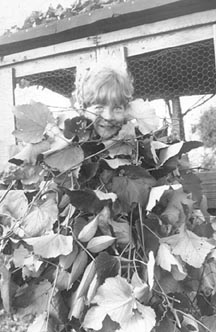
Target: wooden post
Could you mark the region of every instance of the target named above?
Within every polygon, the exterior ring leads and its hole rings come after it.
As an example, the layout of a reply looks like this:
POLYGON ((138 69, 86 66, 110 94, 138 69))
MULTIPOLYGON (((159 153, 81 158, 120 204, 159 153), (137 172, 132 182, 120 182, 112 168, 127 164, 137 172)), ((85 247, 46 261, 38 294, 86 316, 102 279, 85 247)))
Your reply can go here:
POLYGON ((172 135, 177 138, 175 139, 185 140, 185 134, 183 118, 180 100, 180 97, 175 97, 171 100, 172 104, 172 135))

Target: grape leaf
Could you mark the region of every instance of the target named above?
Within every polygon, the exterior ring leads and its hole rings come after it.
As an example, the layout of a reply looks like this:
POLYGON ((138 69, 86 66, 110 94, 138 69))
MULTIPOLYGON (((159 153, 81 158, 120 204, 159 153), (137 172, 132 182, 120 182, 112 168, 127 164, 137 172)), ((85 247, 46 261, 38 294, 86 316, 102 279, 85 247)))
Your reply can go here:
POLYGON ((54 123, 54 118, 52 114, 49 110, 47 106, 40 103, 30 104, 20 105, 15 108, 14 113, 16 119, 16 123, 17 129, 13 133, 17 138, 27 143, 37 143, 41 141, 43 137, 46 127, 48 123, 54 123))
POLYGON ((204 332, 209 331, 213 332, 216 331, 216 313, 215 315, 209 316, 203 316, 201 320, 201 321, 204 325, 205 326, 206 326, 208 330, 206 330, 206 328, 202 326, 200 326, 200 332, 204 332))
POLYGON ((126 165, 130 165, 130 161, 126 159, 115 158, 113 159, 103 159, 109 166, 110 168, 115 169, 116 169, 121 166, 126 165))
POLYGON ((127 110, 127 117, 129 120, 134 119, 136 120, 139 129, 142 134, 145 135, 149 133, 158 129, 159 129, 159 119, 157 115, 156 114, 155 109, 151 106, 149 102, 146 102, 142 99, 137 99, 129 103, 129 106, 127 110))
POLYGON ((199 332, 200 330, 199 331, 199 326, 197 320, 192 315, 188 314, 184 314, 183 317, 182 326, 186 327, 189 331, 195 332, 199 332))
POLYGON ((106 147, 110 157, 113 158, 120 155, 131 156, 133 152, 133 146, 130 142, 111 140, 107 141, 104 141, 103 143, 105 147, 106 147))
POLYGON ((179 184, 175 184, 173 185, 166 185, 158 186, 151 188, 149 197, 147 207, 146 205, 146 210, 149 211, 153 210, 152 209, 160 199, 165 191, 170 189, 174 189, 175 190, 181 188, 181 185, 179 184))
POLYGON ((163 212, 160 217, 163 222, 168 224, 175 225, 175 227, 180 226, 184 223, 191 214, 193 209, 194 202, 190 197, 190 195, 189 195, 184 192, 182 188, 180 188, 176 190, 169 190, 168 197, 168 203, 166 208, 163 212), (187 215, 185 212, 184 206, 187 207, 187 215))
POLYGON ((202 194, 201 181, 199 177, 195 174, 191 173, 186 173, 188 174, 183 174, 181 175, 183 179, 181 183, 185 192, 190 192, 192 193, 192 197, 195 202, 196 200, 199 205, 200 203, 202 198, 202 194))
POLYGON ((156 263, 162 267, 164 269, 170 272, 171 272, 172 268, 172 265, 176 265, 181 273, 186 277, 186 274, 183 269, 183 265, 178 256, 176 257, 171 253, 171 249, 169 245, 165 243, 161 243, 159 247, 156 259, 156 263))
POLYGON ((85 189, 87 190, 70 190, 64 187, 61 187, 62 191, 66 193, 69 196, 71 204, 80 210, 85 212, 92 213, 97 213, 102 210, 102 208, 108 204, 110 200, 108 199, 102 200, 101 201, 93 190, 85 189))
POLYGON ((48 197, 45 201, 41 201, 37 202, 37 205, 33 205, 29 212, 24 218, 23 222, 22 223, 22 230, 23 230, 26 237, 30 237, 37 236, 44 234, 52 230, 54 224, 58 218, 58 209, 56 201, 54 197, 50 196, 48 196, 48 197))
POLYGON ((34 319, 34 321, 29 326, 27 332, 42 332, 46 331, 47 332, 51 332, 52 330, 47 322, 47 313, 43 313, 39 315, 34 319), (47 330, 47 326, 48 324, 48 328, 47 330))
POLYGON ((160 166, 161 166, 169 159, 179 154, 180 151, 184 143, 183 141, 180 142, 172 144, 167 147, 161 149, 159 153, 160 166))
POLYGON ((84 159, 84 155, 83 151, 79 146, 75 145, 70 145, 65 148, 48 155, 49 156, 45 156, 44 161, 51 168, 59 170, 60 172, 64 172, 74 167, 78 167, 83 161, 84 159))
MULTIPOLYGON (((127 212, 129 211, 133 203, 140 204, 141 204, 141 206, 145 207, 148 201, 149 194, 150 190, 150 184, 145 182, 148 182, 144 179, 146 178, 132 179, 128 178, 128 177, 123 176, 121 177, 115 177, 113 178, 112 187, 112 191, 117 194, 117 195, 121 202, 123 210, 127 212)), ((152 181, 153 185, 154 181, 152 181)))
POLYGON ((30 245, 33 246, 33 250, 36 255, 39 255, 43 257, 43 258, 47 258, 56 257, 60 255, 66 255, 70 253, 72 251, 73 247, 73 240, 72 236, 65 236, 61 234, 54 234, 50 233, 52 234, 45 235, 38 237, 34 237, 25 239, 25 242, 30 245))
POLYGON ((0 212, 1 214, 10 216, 13 218, 18 219, 22 218, 27 210, 28 206, 28 202, 26 196, 25 197, 24 191, 20 190, 12 190, 10 191, 9 191, 1 204, 0 208, 0 212))
POLYGON ((183 261, 196 268, 200 268, 202 265, 207 255, 214 247, 213 245, 209 243, 206 239, 198 236, 189 230, 185 230, 181 227, 180 232, 181 233, 160 239, 161 243, 166 243, 170 245, 172 254, 177 255, 181 257, 183 261))
POLYGON ((15 248, 13 255, 13 260, 15 267, 23 267, 25 260, 29 255, 29 251, 21 244, 18 248, 15 248))
POLYGON ((116 240, 117 244, 122 245, 126 245, 129 243, 133 243, 131 236, 130 227, 128 222, 121 222, 111 221, 111 225, 113 229, 114 235, 116 238, 116 240))
POLYGON ((109 200, 109 199, 113 201, 111 202, 115 202, 117 198, 117 195, 114 193, 105 193, 98 189, 93 191, 95 192, 95 193, 100 200, 109 200))
POLYGON ((9 162, 13 163, 17 165, 21 165, 23 163, 28 163, 34 165, 36 164, 38 156, 42 153, 46 151, 50 148, 50 144, 47 140, 43 140, 43 141, 33 144, 31 143, 27 144, 23 149, 11 158, 10 157, 9 162))
POLYGON ((214 295, 216 292, 216 260, 214 259, 209 259, 205 264, 203 268, 202 275, 201 289, 206 296, 207 297, 210 295, 214 295))
POLYGON ((129 285, 125 279, 118 276, 114 278, 107 278, 103 284, 98 289, 97 293, 93 299, 92 303, 98 304, 98 306, 94 306, 88 310, 83 323, 84 328, 91 328, 97 330, 102 329, 102 323, 107 313, 113 321, 117 322, 121 325, 127 320, 131 319, 133 316, 133 310, 135 303, 135 299, 131 285, 129 285))
POLYGON ((150 332, 155 324, 155 313, 153 309, 149 307, 144 306, 137 302, 134 295, 132 286, 123 278, 117 276, 114 278, 108 278, 103 285, 99 287, 97 292, 95 296, 92 301, 92 303, 96 303, 99 306, 94 306, 89 309, 84 319, 84 328, 91 328, 96 330, 101 329, 103 325, 103 321, 108 314, 112 321, 119 323, 121 327, 121 331, 132 331, 139 329, 138 331, 150 332), (134 312, 135 307, 137 310, 134 312))
POLYGON ((179 153, 180 155, 183 154, 187 153, 193 149, 203 146, 203 142, 199 141, 187 141, 186 143, 185 141, 179 153))
POLYGON ((118 331, 121 332, 129 332, 133 331, 142 332, 151 332, 156 323, 156 316, 154 311, 151 307, 142 305, 138 302, 136 302, 138 311, 135 311, 133 317, 129 320, 126 319, 124 323, 120 326, 123 327, 118 331))
POLYGON ((114 277, 118 275, 120 267, 120 263, 118 259, 115 257, 110 255, 106 252, 102 252, 96 257, 95 262, 96 270, 97 274, 97 278, 100 285, 103 284, 106 278, 114 277))
POLYGON ((27 257, 24 258, 24 260, 23 264, 22 273, 23 279, 25 279, 28 277, 34 277, 36 278, 40 276, 41 270, 42 269, 40 269, 43 263, 41 260, 39 260, 37 256, 33 254, 32 254, 27 257))

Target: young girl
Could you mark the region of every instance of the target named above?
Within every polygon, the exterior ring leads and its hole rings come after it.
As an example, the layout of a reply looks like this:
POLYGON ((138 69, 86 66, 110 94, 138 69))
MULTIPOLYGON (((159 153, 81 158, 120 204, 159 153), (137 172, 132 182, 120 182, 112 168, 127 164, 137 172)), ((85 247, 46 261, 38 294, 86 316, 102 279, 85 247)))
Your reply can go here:
POLYGON ((132 98, 133 88, 132 80, 129 74, 122 64, 117 63, 111 64, 107 61, 95 65, 83 75, 82 79, 77 82, 77 98, 80 108, 84 110, 84 115, 88 118, 93 121, 95 132, 104 140, 108 139, 117 134, 126 120, 126 109, 129 102, 132 98))

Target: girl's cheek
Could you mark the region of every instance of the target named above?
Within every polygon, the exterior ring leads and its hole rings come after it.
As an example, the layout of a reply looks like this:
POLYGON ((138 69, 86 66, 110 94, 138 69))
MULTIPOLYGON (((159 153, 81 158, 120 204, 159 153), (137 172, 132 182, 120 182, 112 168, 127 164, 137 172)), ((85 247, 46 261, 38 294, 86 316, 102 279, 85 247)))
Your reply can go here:
POLYGON ((124 121, 126 117, 126 113, 125 112, 120 114, 115 114, 114 117, 115 120, 119 122, 120 122, 124 121))

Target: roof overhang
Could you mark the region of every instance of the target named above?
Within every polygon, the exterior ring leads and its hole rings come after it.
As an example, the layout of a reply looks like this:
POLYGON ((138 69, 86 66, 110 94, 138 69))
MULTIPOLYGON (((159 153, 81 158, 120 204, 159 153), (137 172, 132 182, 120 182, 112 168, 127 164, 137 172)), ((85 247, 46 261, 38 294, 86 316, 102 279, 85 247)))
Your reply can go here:
POLYGON ((44 24, 38 26, 27 30, 22 30, 9 36, 0 36, 0 56, 3 56, 24 51, 61 43, 85 37, 99 35, 105 33, 119 30, 160 21, 181 16, 188 14, 205 11, 216 8, 216 0, 211 0, 132 0, 118 5, 114 5, 83 14, 78 15, 44 24))

